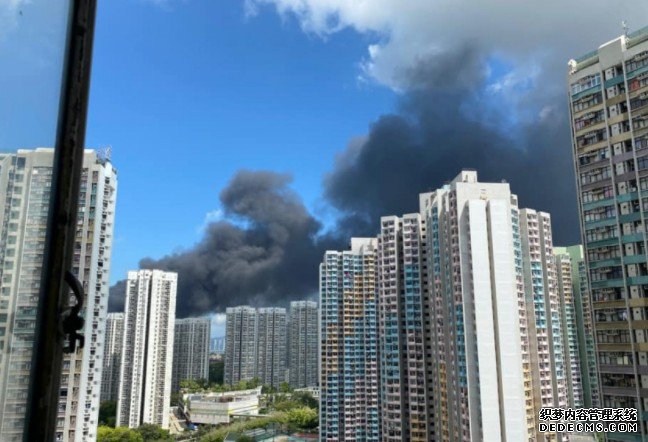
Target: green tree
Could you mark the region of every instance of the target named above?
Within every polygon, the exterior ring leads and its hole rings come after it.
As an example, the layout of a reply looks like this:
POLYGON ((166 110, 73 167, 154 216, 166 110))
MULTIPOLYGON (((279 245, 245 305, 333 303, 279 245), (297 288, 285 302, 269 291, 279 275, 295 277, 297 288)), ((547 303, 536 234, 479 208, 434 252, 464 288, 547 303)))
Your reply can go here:
POLYGON ((172 441, 173 439, 168 430, 165 430, 156 425, 152 424, 141 424, 135 431, 141 435, 143 441, 145 442, 172 441))
POLYGON ((292 389, 289 383, 287 382, 282 382, 279 387, 279 391, 282 393, 288 393, 292 392, 292 389))
POLYGON ((124 427, 113 428, 105 426, 99 426, 97 433, 97 442, 145 442, 141 434, 134 430, 124 427))
POLYGON ((311 430, 315 428, 319 425, 319 419, 318 412, 314 409, 306 407, 301 407, 290 410, 286 412, 286 420, 290 428, 301 430, 311 430))
POLYGON ((208 379, 188 379, 186 380, 180 381, 180 388, 188 391, 195 392, 206 390, 210 387, 208 379))
POLYGON ((116 413, 117 403, 114 401, 104 401, 100 403, 99 416, 99 425, 103 425, 114 428, 116 425, 116 413))
POLYGON ((304 406, 315 409, 319 409, 319 404, 318 400, 313 397, 310 393, 302 391, 303 392, 294 392, 292 396, 292 400, 304 406))
POLYGON ((264 385, 263 384, 261 393, 266 395, 273 394, 277 392, 277 389, 271 385, 264 385))

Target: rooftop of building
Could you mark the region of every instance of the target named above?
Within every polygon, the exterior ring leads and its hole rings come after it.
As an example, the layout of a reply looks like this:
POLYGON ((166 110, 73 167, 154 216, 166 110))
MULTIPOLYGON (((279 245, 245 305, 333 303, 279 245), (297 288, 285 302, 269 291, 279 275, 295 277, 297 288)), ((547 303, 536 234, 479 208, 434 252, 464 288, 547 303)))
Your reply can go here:
POLYGON ((570 73, 572 74, 577 72, 582 69, 598 62, 599 54, 600 49, 618 41, 627 49, 631 48, 644 41, 648 40, 648 25, 633 32, 631 32, 626 35, 622 35, 600 45, 598 48, 569 61, 569 64, 571 68, 570 73))
POLYGON ((254 389, 231 391, 221 392, 193 393, 185 394, 183 398, 192 401, 214 402, 221 403, 234 402, 248 399, 251 396, 261 396, 262 387, 258 387, 254 389))

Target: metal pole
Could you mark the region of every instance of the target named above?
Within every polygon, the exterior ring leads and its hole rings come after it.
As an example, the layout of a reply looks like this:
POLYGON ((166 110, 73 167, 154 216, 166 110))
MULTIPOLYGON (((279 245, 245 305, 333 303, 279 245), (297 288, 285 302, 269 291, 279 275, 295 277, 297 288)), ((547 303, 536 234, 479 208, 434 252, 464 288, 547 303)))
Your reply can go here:
POLYGON ((35 333, 35 345, 32 359, 24 438, 25 442, 44 441, 53 441, 55 437, 64 342, 63 313, 69 309, 70 291, 65 275, 71 266, 74 249, 80 178, 82 172, 95 16, 96 12, 96 0, 72 0, 71 4, 59 115, 56 140, 47 233, 35 333))

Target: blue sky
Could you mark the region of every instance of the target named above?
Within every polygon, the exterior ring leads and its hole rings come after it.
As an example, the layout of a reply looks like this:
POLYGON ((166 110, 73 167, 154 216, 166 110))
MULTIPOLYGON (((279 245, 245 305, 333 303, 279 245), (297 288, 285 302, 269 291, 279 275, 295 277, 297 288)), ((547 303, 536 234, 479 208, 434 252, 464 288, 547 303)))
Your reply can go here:
POLYGON ((388 88, 359 81, 358 61, 365 55, 367 42, 354 31, 346 31, 324 39, 303 34, 295 20, 284 20, 274 13, 247 18, 239 0, 197 0, 160 5, 145 1, 114 0, 99 3, 87 138, 88 147, 113 146, 112 160, 118 170, 119 182, 116 225, 111 277, 113 282, 120 279, 145 256, 158 257, 197 242, 207 213, 218 214, 218 193, 238 169, 270 169, 294 174, 294 187, 309 207, 318 210, 322 175, 331 168, 336 153, 344 148, 351 137, 365 133, 370 122, 393 107, 393 94, 388 88))
MULTIPOLYGON (((541 96, 564 96, 565 61, 618 34, 620 20, 648 13, 646 0, 629 0, 615 9, 614 16, 599 14, 607 0, 576 0, 568 12, 559 0, 530 4, 509 0, 489 0, 487 7, 477 7, 469 0, 455 0, 350 2, 337 0, 111 0, 99 2, 86 146, 95 148, 112 145, 112 159, 119 177, 111 282, 117 282, 145 256, 156 258, 191 246, 199 240, 206 220, 220 216, 218 194, 239 169, 265 169, 294 175, 293 187, 316 217, 329 222, 332 216, 321 199, 323 178, 352 137, 364 135, 379 116, 397 108, 399 90, 407 89, 402 76, 419 61, 469 45, 488 55, 486 83, 465 103, 471 114, 513 137, 520 122, 537 120, 565 103, 554 100, 542 109, 527 105, 541 96), (592 25, 573 33, 575 19, 592 25), (246 17, 246 3, 258 12, 246 17)), ((0 113, 0 150, 49 146, 53 144, 62 41, 63 2, 14 0, 0 4, 0 113)), ((222 334, 222 321, 215 325, 214 335, 222 334)), ((631 23, 635 28, 646 23, 631 23)))

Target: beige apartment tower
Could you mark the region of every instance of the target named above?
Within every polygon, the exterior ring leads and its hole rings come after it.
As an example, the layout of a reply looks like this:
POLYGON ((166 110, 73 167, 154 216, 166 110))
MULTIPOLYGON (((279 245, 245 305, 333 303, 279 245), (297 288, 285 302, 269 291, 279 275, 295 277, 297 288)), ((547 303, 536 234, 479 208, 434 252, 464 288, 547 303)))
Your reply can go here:
POLYGON ((640 434, 607 434, 608 440, 648 440, 648 321, 648 273, 646 224, 648 213, 648 27, 602 44, 598 49, 568 62, 568 90, 573 144, 572 148, 576 175, 581 228, 593 315, 600 386, 600 407, 638 408, 640 419, 640 434))
POLYGON ((126 296, 120 384, 117 408, 117 425, 136 428, 145 423, 154 424, 168 429, 171 389, 177 279, 177 274, 158 270, 140 270, 128 272, 126 296))
MULTIPOLYGON (((33 150, 19 150, 14 154, 0 154, 0 318, 0 441, 22 441, 25 412, 41 274, 49 205, 54 149, 40 148, 33 150)), ((105 320, 108 300, 110 261, 112 249, 117 184, 116 171, 108 160, 99 156, 93 150, 85 150, 79 197, 76 243, 73 260, 73 272, 82 283, 86 293, 83 313, 85 326, 81 333, 85 335, 85 346, 64 357, 56 433, 57 441, 93 441, 96 437, 103 363, 105 320)))

